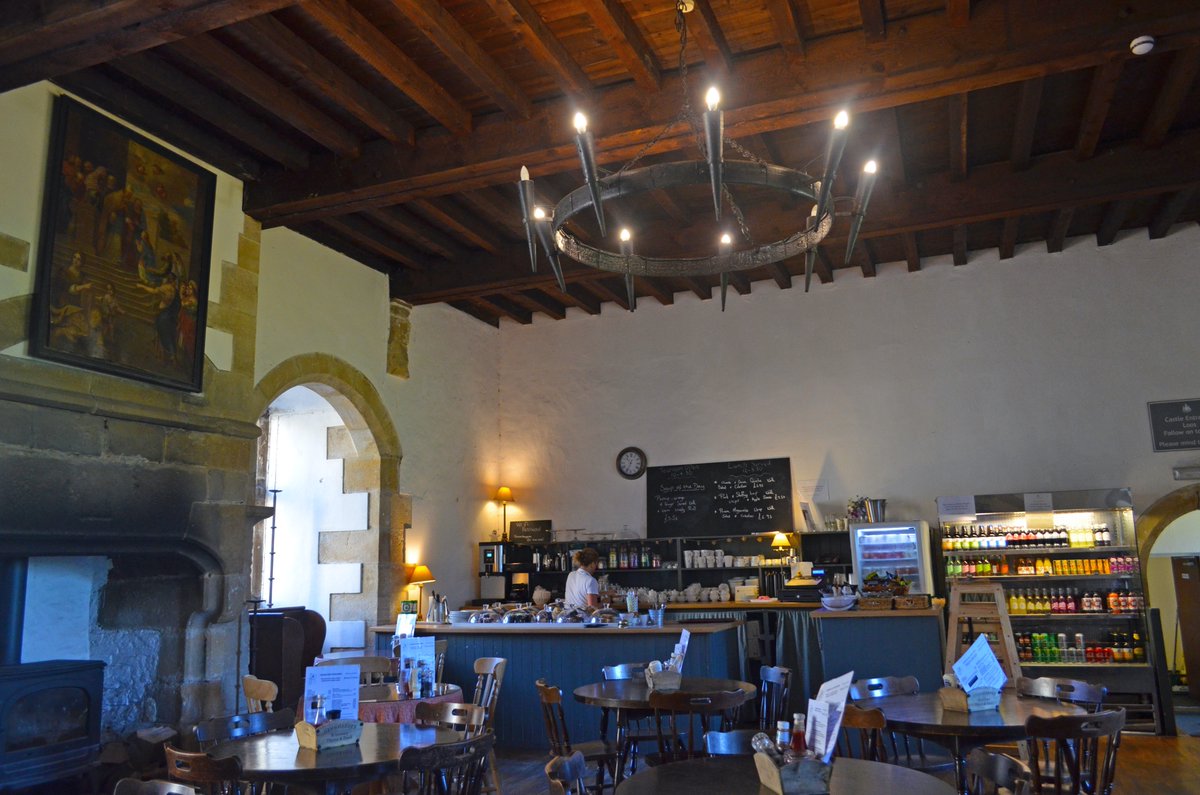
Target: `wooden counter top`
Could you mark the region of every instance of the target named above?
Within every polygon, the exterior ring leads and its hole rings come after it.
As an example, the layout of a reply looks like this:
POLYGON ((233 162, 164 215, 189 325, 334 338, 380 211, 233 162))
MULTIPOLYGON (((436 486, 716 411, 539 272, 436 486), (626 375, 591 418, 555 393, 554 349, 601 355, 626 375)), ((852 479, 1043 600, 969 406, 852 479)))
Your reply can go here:
POLYGON ((803 609, 809 610, 821 607, 821 602, 785 602, 781 601, 769 602, 731 602, 670 603, 664 605, 668 611, 675 610, 754 610, 803 609))
POLYGON ((853 619, 921 617, 930 616, 941 616, 944 608, 938 607, 931 607, 922 609, 884 610, 867 610, 857 609, 842 611, 833 611, 822 608, 813 611, 812 616, 816 618, 826 619, 835 618, 853 619))
MULTIPOLYGON (((691 624, 668 623, 663 627, 629 627, 621 628, 614 624, 593 627, 579 624, 441 624, 418 622, 416 626, 417 634, 432 634, 445 635, 454 634, 539 635, 571 635, 575 634, 598 635, 678 635, 681 629, 687 628, 692 634, 711 634, 737 628, 742 622, 734 621, 725 621, 717 623, 691 624)), ((384 625, 370 628, 372 632, 393 633, 394 626, 384 625)))

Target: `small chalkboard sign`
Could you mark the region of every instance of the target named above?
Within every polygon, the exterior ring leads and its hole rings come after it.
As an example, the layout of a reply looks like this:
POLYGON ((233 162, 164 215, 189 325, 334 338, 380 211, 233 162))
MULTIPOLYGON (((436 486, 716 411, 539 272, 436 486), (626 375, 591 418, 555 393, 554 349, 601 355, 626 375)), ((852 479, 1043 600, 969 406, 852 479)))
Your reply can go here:
POLYGON ((1193 400, 1148 402, 1154 452, 1196 449, 1200 448, 1200 399, 1193 400))
POLYGON ((649 467, 647 471, 647 536, 652 537, 738 535, 776 531, 793 532, 790 458, 649 467))
POLYGON ((526 521, 513 521, 509 523, 509 537, 511 541, 519 543, 548 543, 552 541, 552 520, 528 520, 526 521))

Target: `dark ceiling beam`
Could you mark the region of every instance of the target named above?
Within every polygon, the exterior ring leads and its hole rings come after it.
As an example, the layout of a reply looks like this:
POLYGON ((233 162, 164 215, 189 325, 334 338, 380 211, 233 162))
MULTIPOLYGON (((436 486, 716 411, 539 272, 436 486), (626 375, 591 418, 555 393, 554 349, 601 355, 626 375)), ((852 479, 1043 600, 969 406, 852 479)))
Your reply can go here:
POLYGON ((532 103, 523 91, 461 25, 437 0, 393 0, 403 13, 460 69, 465 76, 491 97, 499 107, 522 118, 529 118, 532 112, 532 103))
POLYGON ((1046 239, 1046 245, 1048 253, 1058 253, 1063 250, 1065 242, 1075 211, 1075 207, 1063 207, 1056 212, 1046 239))
POLYGON ((765 0, 765 4, 771 16, 779 43, 786 61, 791 66, 804 59, 806 45, 804 31, 797 16, 796 10, 790 0, 765 0))
POLYGON ((641 291, 656 299, 661 305, 672 305, 674 301, 674 292, 655 279, 635 277, 636 285, 641 288, 641 291))
POLYGON ((589 314, 596 315, 601 313, 601 302, 594 294, 575 283, 568 283, 566 287, 566 292, 557 291, 555 295, 559 296, 561 300, 583 310, 589 314))
POLYGON ((895 183, 904 184, 908 183, 908 177, 903 148, 903 137, 900 130, 898 108, 891 108, 874 115, 881 125, 881 137, 884 143, 880 159, 880 167, 895 183))
POLYGON ((502 229, 506 235, 512 239, 525 239, 524 229, 520 217, 520 211, 515 188, 511 192, 512 196, 502 196, 496 188, 486 188, 478 190, 465 192, 458 197, 484 218, 502 229))
POLYGON ((485 323, 494 327, 499 328, 499 314, 494 310, 486 310, 470 300, 462 300, 460 301, 447 301, 448 305, 485 323))
MULTIPOLYGON (((1163 0, 1147 0, 1131 18, 1113 23, 1096 4, 1069 4, 1053 24, 1025 19, 1023 12, 1037 7, 1031 0, 1016 0, 1007 5, 981 4, 969 29, 949 32, 939 15, 918 16, 906 21, 907 35, 889 40, 889 62, 906 64, 904 73, 888 77, 873 71, 878 58, 871 54, 857 31, 814 40, 806 70, 810 73, 801 87, 778 78, 787 65, 779 50, 771 49, 739 57, 739 106, 725 111, 726 129, 731 138, 829 120, 848 95, 857 96, 852 110, 862 113, 1020 81, 1053 72, 1087 68, 1107 61, 1153 18, 1155 29, 1164 31, 1163 47, 1200 37, 1200 10, 1171 14, 1181 7, 1163 0)), ((574 106, 566 99, 538 103, 534 118, 525 123, 506 118, 481 123, 479 131, 457 142, 431 133, 411 153, 369 143, 360 161, 323 160, 306 171, 280 175, 266 184, 247 187, 246 211, 269 227, 327 214, 351 212, 365 205, 394 203, 515 181, 519 168, 527 164, 534 173, 556 173, 577 166, 574 139, 562 129, 574 106)), ((623 162, 651 142, 677 113, 678 78, 672 73, 664 80, 663 101, 626 82, 607 88, 592 113, 605 121, 597 145, 600 165, 623 162)), ((650 149, 658 154, 694 145, 690 130, 684 125, 660 138, 650 149)))
POLYGON ((960 224, 953 227, 953 241, 952 245, 953 261, 955 266, 967 265, 969 257, 968 236, 968 231, 966 226, 960 224))
POLYGON ((739 295, 746 295, 751 293, 751 284, 747 276, 742 272, 734 272, 727 273, 729 285, 734 288, 739 295))
POLYGON ((1155 213, 1149 224, 1148 231, 1150 239, 1158 239, 1165 237, 1171 226, 1175 224, 1182 213, 1197 193, 1197 185, 1175 192, 1167 199, 1155 213))
POLYGON ((1001 234, 1000 244, 998 249, 999 253, 999 259, 1010 259, 1015 256, 1015 247, 1019 234, 1020 220, 1020 216, 1011 216, 1004 219, 1001 234))
POLYGON ((1124 58, 1113 58, 1095 67, 1080 125, 1075 148, 1077 156, 1081 159, 1088 159, 1094 155, 1102 131, 1103 125, 1113 101, 1121 72, 1124 66, 1124 58))
POLYGON ((393 258, 381 255, 348 241, 347 236, 328 228, 322 223, 313 223, 296 227, 295 231, 333 250, 338 251, 360 263, 389 277, 389 288, 395 275, 405 270, 393 258))
POLYGON ((472 303, 482 308, 496 312, 499 316, 508 318, 522 325, 528 325, 532 323, 532 312, 521 307, 504 296, 498 295, 481 296, 467 299, 472 303))
POLYGON ((600 278, 595 278, 587 281, 581 282, 585 289, 593 293, 603 301, 607 301, 615 303, 622 309, 628 311, 630 307, 625 291, 624 286, 622 286, 619 292, 609 287, 607 283, 600 278))
POLYGON ((908 272, 918 272, 921 268, 921 260, 916 232, 907 232, 902 235, 902 240, 905 252, 907 266, 908 272))
POLYGON ((323 146, 343 156, 358 157, 360 141, 350 132, 327 115, 229 48, 206 34, 177 42, 171 47, 171 52, 186 60, 192 67, 232 90, 250 99, 287 124, 323 146))
POLYGON ((662 71, 658 59, 624 6, 619 0, 589 0, 584 6, 588 15, 609 44, 617 57, 624 64, 636 83, 642 90, 656 92, 662 88, 662 71))
POLYGON ((368 210, 363 213, 373 221, 402 239, 414 243, 422 248, 448 259, 456 259, 468 256, 468 252, 457 244, 448 236, 439 230, 428 224, 405 208, 400 206, 392 206, 383 208, 368 210))
POLYGON ((1133 201, 1128 198, 1111 202, 1106 209, 1096 235, 1098 246, 1104 246, 1111 245, 1124 224, 1133 205, 1133 201))
POLYGON ((876 269, 877 263, 868 241, 861 241, 852 253, 849 261, 845 263, 847 267, 857 266, 861 271, 863 278, 875 278, 877 274, 876 269))
POLYGON ((466 211, 452 205, 448 199, 421 199, 413 202, 408 206, 431 223, 438 225, 472 245, 492 253, 497 253, 500 249, 500 243, 484 229, 479 221, 468 217, 466 211))
POLYGON ((680 280, 701 300, 711 300, 712 296, 712 288, 699 280, 698 278, 684 277, 680 280))
POLYGON ((782 263, 772 263, 767 266, 767 272, 776 283, 780 289, 790 289, 792 286, 792 277, 787 267, 782 263))
POLYGON ((523 307, 532 311, 541 313, 557 320, 565 319, 566 309, 564 305, 538 290, 532 291, 518 291, 506 294, 509 299, 523 307))
POLYGON ((309 0, 300 7, 305 14, 336 37, 349 49, 383 77, 389 81, 453 133, 464 135, 472 129, 471 114, 449 92, 426 73, 394 43, 346 0, 309 0))
POLYGON ((969 121, 968 117, 969 99, 968 94, 964 92, 948 98, 949 108, 949 119, 950 167, 953 178, 960 180, 966 179, 968 170, 968 125, 969 121))
POLYGON ((1179 51, 1173 55, 1171 65, 1143 128, 1142 139, 1147 146, 1154 147, 1161 145, 1166 138, 1192 88, 1197 74, 1200 69, 1200 47, 1194 47, 1179 51))
POLYGON ((883 0, 859 0, 860 15, 862 20, 865 37, 868 42, 879 42, 885 40, 887 26, 886 13, 883 0))
POLYGON ((236 26, 230 31, 235 35, 244 32, 243 43, 256 49, 296 73, 330 99, 387 140, 397 144, 412 145, 416 142, 413 126, 385 103, 273 16, 265 15, 236 26))
POLYGON ((652 190, 649 195, 666 213, 671 219, 680 222, 690 221, 690 217, 678 203, 668 190, 652 190))
POLYGON ((695 0, 694 12, 687 17, 689 30, 693 32, 704 55, 705 63, 715 75, 730 75, 734 69, 734 56, 711 4, 711 0, 695 0))
POLYGON ((505 26, 519 37, 525 50, 548 70, 565 93, 590 101, 593 97, 593 88, 587 75, 545 24, 528 0, 484 0, 505 26))
POLYGON ((219 120, 220 128, 240 142, 276 162, 289 168, 300 169, 307 167, 309 158, 305 149, 281 136, 274 128, 250 115, 237 105, 184 73, 154 53, 142 53, 112 61, 109 66, 127 76, 159 96, 167 99, 202 119, 219 120))
POLYGON ((196 5, 198 0, 164 0, 150 5, 142 0, 109 0, 103 3, 92 0, 74 0, 70 2, 44 3, 11 3, 5 12, 6 20, 0 27, 0 65, 16 62, 99 35, 146 22, 156 16, 196 5))
POLYGON ((342 217, 323 219, 322 223, 337 233, 344 236, 360 247, 397 262, 410 269, 423 270, 429 265, 429 258, 381 229, 356 216, 342 216, 342 217))
POLYGON ((814 272, 817 276, 820 283, 825 284, 833 282, 833 265, 825 246, 818 246, 817 253, 814 264, 814 272))
POLYGON ((45 50, 0 69, 0 92, 101 64, 118 57, 130 55, 233 24, 296 4, 297 0, 217 0, 196 4, 189 8, 158 15, 134 25, 100 32, 92 31, 77 43, 64 47, 45 50))
POLYGON ((971 15, 971 0, 946 0, 946 11, 947 19, 951 27, 958 28, 963 28, 969 26, 971 15))
POLYGON ((230 145, 225 137, 217 137, 186 121, 157 102, 141 93, 132 91, 119 82, 101 74, 96 68, 56 77, 54 82, 66 90, 113 113, 131 124, 146 130, 154 130, 156 136, 196 156, 239 179, 252 182, 260 177, 262 169, 261 164, 247 153, 230 145))
POLYGON ((1044 84, 1044 78, 1038 77, 1022 82, 1010 153, 1010 158, 1013 168, 1019 170, 1029 167, 1032 155, 1032 147, 1044 84))

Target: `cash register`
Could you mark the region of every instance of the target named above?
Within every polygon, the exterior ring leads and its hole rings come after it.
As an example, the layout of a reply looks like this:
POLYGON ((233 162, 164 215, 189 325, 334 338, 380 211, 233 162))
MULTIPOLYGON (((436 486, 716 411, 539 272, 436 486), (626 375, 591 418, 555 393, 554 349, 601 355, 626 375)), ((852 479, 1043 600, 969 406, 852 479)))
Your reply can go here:
POLYGON ((821 601, 822 589, 827 587, 824 570, 819 568, 813 568, 810 576, 803 576, 799 572, 784 583, 778 590, 777 597, 782 602, 818 603, 821 601))

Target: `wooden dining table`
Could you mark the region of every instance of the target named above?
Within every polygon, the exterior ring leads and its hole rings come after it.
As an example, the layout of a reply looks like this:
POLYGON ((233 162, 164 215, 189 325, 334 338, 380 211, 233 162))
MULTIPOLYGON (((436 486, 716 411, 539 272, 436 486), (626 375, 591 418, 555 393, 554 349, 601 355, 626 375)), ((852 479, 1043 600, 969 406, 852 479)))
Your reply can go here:
POLYGON ((1026 739, 1025 721, 1032 716, 1047 718, 1084 714, 1084 710, 1078 706, 1049 699, 1022 697, 1009 689, 1001 692, 999 709, 968 712, 945 710, 936 691, 856 700, 854 704, 865 709, 880 709, 883 713, 889 730, 927 739, 949 747, 953 756, 958 792, 967 795, 965 768, 965 756, 974 748, 990 743, 1026 739))
MULTIPOLYGON (((696 795, 700 793, 722 793, 726 795, 774 795, 773 791, 760 783, 753 756, 704 757, 647 768, 621 782, 615 795, 696 795)), ((849 758, 834 760, 829 795, 881 795, 885 793, 907 793, 911 795, 953 795, 952 785, 924 773, 895 765, 849 758)))
MULTIPOLYGON (((602 711, 616 710, 616 746, 619 750, 617 783, 623 780, 628 754, 626 738, 627 723, 621 713, 626 710, 649 710, 650 688, 643 677, 622 680, 606 680, 577 687, 573 692, 576 701, 593 706, 601 707, 602 711)), ((683 677, 678 690, 692 693, 704 693, 740 691, 744 696, 743 703, 754 698, 758 688, 753 684, 739 680, 697 677, 683 677)))
POLYGON ((393 723, 364 723, 362 735, 358 744, 318 751, 299 747, 294 730, 267 733, 225 741, 209 749, 209 754, 216 758, 237 757, 241 763, 243 780, 276 783, 318 795, 347 795, 354 786, 379 779, 399 769, 401 754, 408 748, 455 742, 463 738, 455 730, 393 723))
POLYGON ((358 718, 365 721, 380 723, 413 723, 418 703, 463 702, 463 691, 458 685, 447 683, 435 683, 431 696, 412 698, 400 698, 395 683, 360 686, 358 718))

